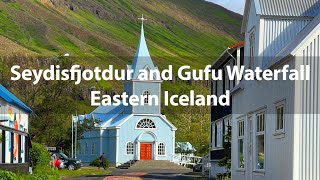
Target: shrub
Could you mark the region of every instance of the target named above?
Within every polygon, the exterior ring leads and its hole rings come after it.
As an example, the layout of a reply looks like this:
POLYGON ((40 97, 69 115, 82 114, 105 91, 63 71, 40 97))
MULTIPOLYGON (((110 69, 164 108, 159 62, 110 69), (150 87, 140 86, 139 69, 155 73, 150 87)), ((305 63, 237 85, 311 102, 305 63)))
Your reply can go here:
POLYGON ((16 174, 12 172, 1 170, 0 171, 0 179, 3 180, 16 180, 17 178, 16 174))
POLYGON ((46 147, 40 144, 36 143, 32 143, 32 148, 30 152, 30 161, 32 166, 34 170, 32 175, 25 175, 18 177, 22 180, 22 179, 31 180, 59 180, 60 178, 59 174, 58 174, 57 170, 53 169, 50 168, 50 154, 46 148, 46 147))
POLYGON ((47 149, 43 145, 36 143, 32 143, 32 148, 30 152, 30 159, 31 165, 35 170, 38 167, 49 167, 50 161, 50 155, 47 149))
POLYGON ((59 180, 61 179, 57 169, 53 169, 46 167, 37 167, 33 173, 32 175, 26 174, 20 175, 19 174, 17 179, 20 180, 59 180))
MULTIPOLYGON (((100 167, 100 158, 96 158, 96 159, 92 161, 89 165, 89 166, 100 167)), ((104 164, 107 169, 109 166, 109 162, 107 158, 104 158, 104 164)))
POLYGON ((60 179, 60 177, 58 173, 58 169, 54 169, 47 167, 37 167, 34 172, 34 175, 39 178, 36 179, 42 179, 39 177, 45 177, 44 180, 46 179, 53 180, 60 179))
POLYGON ((231 172, 226 172, 228 173, 218 173, 216 177, 217 180, 230 180, 231 178, 231 172))

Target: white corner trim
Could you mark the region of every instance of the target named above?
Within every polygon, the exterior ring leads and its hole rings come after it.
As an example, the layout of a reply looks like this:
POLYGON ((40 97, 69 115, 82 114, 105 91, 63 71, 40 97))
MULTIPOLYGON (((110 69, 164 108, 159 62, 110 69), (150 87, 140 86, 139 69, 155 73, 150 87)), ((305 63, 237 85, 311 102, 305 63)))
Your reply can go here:
POLYGON ((104 153, 101 151, 103 151, 102 142, 103 140, 102 139, 103 135, 102 137, 103 133, 103 131, 104 130, 100 129, 100 154, 104 153))
POLYGON ((119 129, 117 129, 116 132, 116 162, 118 165, 118 161, 119 157, 118 158, 119 154, 119 129))

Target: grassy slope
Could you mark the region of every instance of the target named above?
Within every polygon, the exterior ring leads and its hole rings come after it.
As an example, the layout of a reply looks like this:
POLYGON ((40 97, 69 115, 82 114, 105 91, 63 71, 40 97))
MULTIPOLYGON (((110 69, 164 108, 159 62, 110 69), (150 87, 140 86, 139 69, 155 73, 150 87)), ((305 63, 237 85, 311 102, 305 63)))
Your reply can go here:
MULTIPOLYGON (((22 54, 32 54, 31 52, 47 56, 56 56, 68 52, 82 65, 106 67, 109 63, 119 68, 123 68, 131 62, 138 42, 140 27, 140 23, 137 18, 143 13, 149 19, 146 23, 145 30, 149 48, 155 64, 161 69, 170 64, 176 69, 182 65, 189 65, 194 68, 203 68, 205 64, 210 64, 225 48, 239 39, 240 16, 211 3, 200 0, 168 0, 156 1, 136 0, 132 1, 126 0, 84 0, 71 3, 67 0, 52 0, 53 4, 48 0, 12 0, 4 2, 0 0, 0 35, 5 36, 0 39, 0 44, 5 44, 6 49, 10 48, 5 40, 14 42, 11 53, 1 49, 0 55, 6 55, 15 52, 22 54)), ((121 85, 108 82, 99 82, 102 87, 109 88, 113 85, 116 92, 121 92, 121 85)))
POLYGON ((17 0, 13 2, 0 2, 0 19, 1 23, 0 34, 16 42, 22 46, 41 55, 57 55, 67 52, 79 56, 101 56, 95 64, 100 65, 115 64, 121 67, 130 62, 135 50, 138 39, 140 24, 136 17, 143 13, 149 20, 146 24, 146 35, 151 53, 155 59, 155 63, 162 68, 169 64, 177 65, 189 64, 195 68, 199 68, 206 64, 211 63, 212 59, 221 53, 225 47, 235 42, 239 36, 237 32, 240 26, 240 17, 210 3, 197 0, 155 1, 135 0, 137 1, 115 0, 111 1, 97 0, 91 1, 87 0, 72 4, 74 11, 68 9, 69 4, 65 5, 53 5, 43 0, 17 0), (106 57, 114 57, 107 60, 106 57))

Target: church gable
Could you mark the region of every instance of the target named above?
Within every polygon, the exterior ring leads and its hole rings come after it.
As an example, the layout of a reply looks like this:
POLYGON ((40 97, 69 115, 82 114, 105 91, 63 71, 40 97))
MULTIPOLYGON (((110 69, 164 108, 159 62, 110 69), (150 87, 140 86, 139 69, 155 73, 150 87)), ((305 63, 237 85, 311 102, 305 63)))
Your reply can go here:
POLYGON ((162 116, 154 115, 144 115, 146 116, 140 115, 133 115, 125 119, 120 123, 119 123, 117 127, 122 128, 131 128, 131 130, 157 130, 157 129, 161 130, 165 129, 176 130, 176 127, 164 117, 161 115, 162 116))
POLYGON ((161 102, 160 96, 161 92, 161 84, 159 83, 146 83, 142 81, 140 82, 141 81, 137 82, 133 82, 133 85, 134 89, 133 94, 140 96, 142 95, 150 95, 143 101, 147 104, 139 106, 137 106, 133 107, 132 113, 137 114, 161 114, 160 110, 161 102), (154 98, 149 97, 154 95, 160 98, 158 100, 158 105, 154 104, 156 103, 154 98), (153 104, 149 105, 148 104, 149 102, 153 104))

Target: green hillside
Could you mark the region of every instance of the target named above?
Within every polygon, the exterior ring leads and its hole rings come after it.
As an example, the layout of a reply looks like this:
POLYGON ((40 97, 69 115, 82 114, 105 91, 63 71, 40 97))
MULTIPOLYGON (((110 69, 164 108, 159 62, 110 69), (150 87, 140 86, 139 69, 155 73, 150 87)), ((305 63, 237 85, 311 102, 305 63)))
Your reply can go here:
POLYGON ((179 65, 188 64, 198 68, 207 63, 211 63, 213 58, 221 53, 223 49, 239 39, 240 15, 235 14, 211 3, 198 0, 167 0, 157 1, 135 0, 85 0, 81 1, 55 0, 8 0, 0 2, 0 34, 19 45, 23 53, 34 53, 47 56, 60 55, 68 51, 72 56, 80 56, 83 60, 87 56, 100 57, 98 62, 102 64, 114 64, 115 60, 117 65, 122 67, 130 62, 136 48, 139 35, 140 21, 136 18, 144 14, 147 19, 145 30, 150 51, 158 66, 163 67, 168 64, 179 65), (106 57, 113 57, 111 61, 106 57))
MULTIPOLYGON (((23 62, 28 66, 35 66, 37 57, 51 57, 60 56, 65 53, 70 53, 72 61, 89 67, 99 66, 103 68, 110 64, 123 69, 126 64, 130 64, 135 53, 140 31, 141 23, 137 18, 143 14, 148 19, 145 23, 145 34, 150 52, 154 63, 161 69, 173 64, 174 69, 184 65, 189 65, 195 68, 202 68, 206 65, 211 63, 223 52, 226 47, 235 43, 241 39, 240 28, 242 16, 229 11, 217 5, 201 0, 83 0, 79 1, 69 0, 1 0, 0 5, 0 56, 15 56, 15 62, 23 62)), ((121 82, 92 82, 78 87, 62 86, 58 83, 51 86, 67 89, 56 92, 51 92, 47 90, 48 84, 33 87, 29 82, 21 82, 25 88, 19 88, 22 86, 9 81, 4 66, 9 64, 0 62, 0 83, 6 84, 8 88, 19 96, 34 109, 38 110, 36 119, 45 114, 46 109, 42 109, 47 98, 61 99, 60 103, 66 100, 71 104, 75 102, 77 111, 89 111, 93 109, 88 105, 89 101, 84 95, 83 89, 94 86, 107 90, 112 90, 118 93, 122 90, 121 82)), ((209 138, 209 108, 199 110, 198 114, 192 109, 177 107, 164 107, 163 111, 172 122, 178 127, 177 140, 182 141, 191 141, 199 149, 207 147, 209 138)), ((185 93, 189 89, 195 89, 198 93, 207 94, 211 88, 194 85, 187 85, 183 81, 173 85, 169 82, 164 82, 163 89, 178 94, 185 93)), ((53 104, 47 104, 48 110, 62 108, 58 115, 52 118, 62 119, 67 116, 67 111, 60 106, 53 104), (65 116, 60 115, 65 112, 65 116)), ((36 133, 32 133, 33 137, 37 140, 48 144, 61 143, 61 138, 55 141, 48 141, 36 133)), ((34 124, 34 132, 45 129, 34 124)), ((65 127, 70 127, 68 123, 65 127)))

